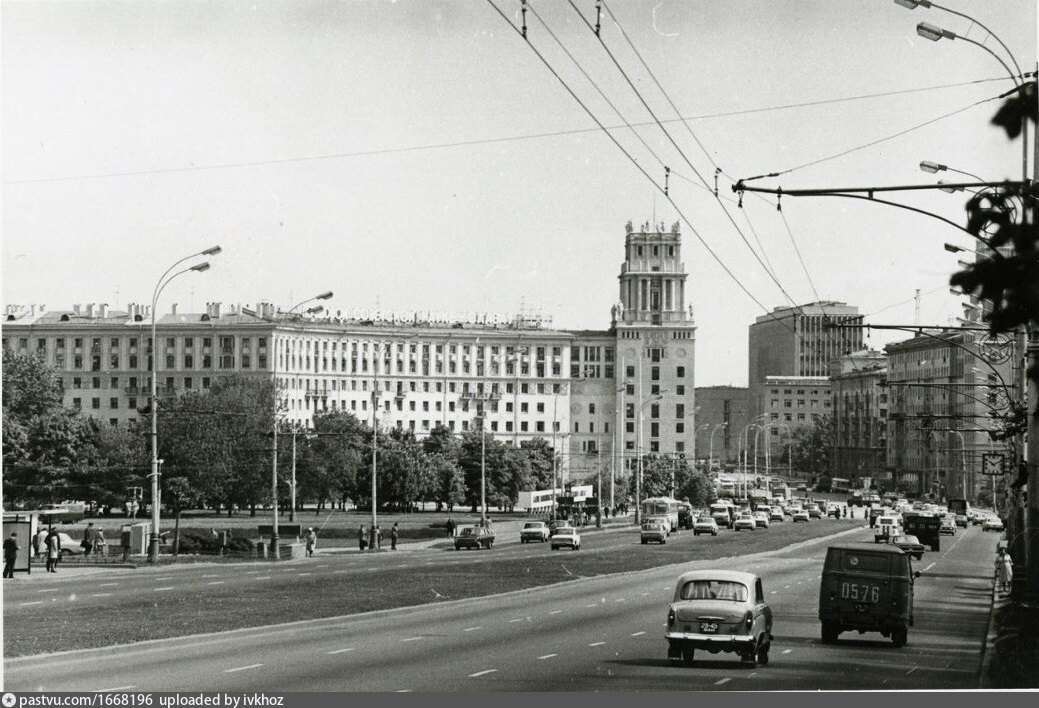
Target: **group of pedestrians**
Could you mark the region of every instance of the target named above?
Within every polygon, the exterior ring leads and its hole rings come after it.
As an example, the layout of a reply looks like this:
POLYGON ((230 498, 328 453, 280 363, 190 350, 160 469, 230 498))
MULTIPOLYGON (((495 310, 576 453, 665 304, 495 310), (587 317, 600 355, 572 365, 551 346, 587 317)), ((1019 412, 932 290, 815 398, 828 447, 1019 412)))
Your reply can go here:
MULTIPOLYGON (((378 523, 374 528, 374 532, 372 532, 362 524, 358 528, 357 538, 360 552, 370 548, 381 549, 381 545, 383 540, 383 533, 378 523)), ((399 525, 395 521, 390 531, 391 550, 397 550, 397 545, 399 538, 399 525)))

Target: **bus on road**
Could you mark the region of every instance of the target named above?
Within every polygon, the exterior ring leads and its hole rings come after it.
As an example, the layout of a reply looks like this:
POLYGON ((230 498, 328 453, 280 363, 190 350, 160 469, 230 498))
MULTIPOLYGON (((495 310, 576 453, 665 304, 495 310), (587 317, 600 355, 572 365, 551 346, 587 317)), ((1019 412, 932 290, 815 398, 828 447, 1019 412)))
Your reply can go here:
POLYGON ((641 505, 642 517, 644 519, 651 516, 660 517, 665 517, 669 520, 671 532, 679 529, 679 512, 683 503, 676 500, 670 497, 655 497, 643 500, 641 505))

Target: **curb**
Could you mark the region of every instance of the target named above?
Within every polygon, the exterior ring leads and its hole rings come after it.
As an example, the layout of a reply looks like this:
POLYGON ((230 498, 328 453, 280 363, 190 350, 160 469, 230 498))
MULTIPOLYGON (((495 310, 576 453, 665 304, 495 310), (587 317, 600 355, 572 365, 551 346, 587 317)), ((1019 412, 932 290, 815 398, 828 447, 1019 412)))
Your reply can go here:
POLYGON ((989 682, 989 675, 995 651, 995 645, 998 638, 998 629, 994 622, 997 609, 1006 605, 1007 599, 1001 600, 995 579, 992 580, 992 600, 990 608, 985 640, 982 647, 982 653, 977 684, 978 689, 990 689, 994 688, 989 682))

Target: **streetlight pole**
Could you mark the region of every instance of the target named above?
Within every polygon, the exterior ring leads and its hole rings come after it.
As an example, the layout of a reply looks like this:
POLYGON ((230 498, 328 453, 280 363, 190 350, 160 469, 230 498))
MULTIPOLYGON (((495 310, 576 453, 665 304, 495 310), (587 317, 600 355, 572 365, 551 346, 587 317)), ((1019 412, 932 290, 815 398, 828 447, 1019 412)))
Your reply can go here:
POLYGON ((713 441, 714 435, 719 428, 726 428, 729 422, 723 422, 723 423, 715 425, 711 432, 709 440, 709 461, 708 474, 713 473, 713 441))
POLYGON ((192 258, 217 255, 223 249, 218 245, 182 258, 169 267, 159 278, 153 291, 151 307, 151 426, 150 434, 151 444, 152 526, 149 542, 148 559, 151 564, 158 561, 160 541, 159 529, 160 523, 160 510, 158 440, 158 400, 157 369, 159 361, 157 334, 157 308, 158 298, 164 288, 179 275, 190 272, 204 272, 211 267, 207 261, 169 275, 177 267, 192 258))
MULTIPOLYGON (((272 479, 271 484, 272 506, 272 530, 270 543, 271 555, 272 560, 280 560, 278 473, 277 441, 278 433, 278 408, 277 390, 275 390, 272 430, 272 479)), ((292 485, 290 491, 290 499, 293 509, 290 513, 290 520, 294 519, 295 495, 295 431, 293 430, 292 448, 293 452, 292 473, 292 485)), ((314 300, 326 300, 334 296, 330 290, 318 295, 301 301, 290 308, 285 314, 290 315, 294 314, 299 307, 314 300)), ((324 308, 318 306, 307 311, 316 312, 324 308)), ((275 385, 277 380, 275 375, 275 385)))

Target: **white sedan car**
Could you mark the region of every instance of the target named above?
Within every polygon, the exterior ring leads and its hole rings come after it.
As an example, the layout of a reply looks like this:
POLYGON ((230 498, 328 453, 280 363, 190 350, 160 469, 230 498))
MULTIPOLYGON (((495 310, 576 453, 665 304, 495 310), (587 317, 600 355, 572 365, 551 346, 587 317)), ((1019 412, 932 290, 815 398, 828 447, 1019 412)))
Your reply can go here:
POLYGON ((750 513, 744 513, 736 518, 733 524, 733 531, 748 530, 754 530, 757 526, 755 519, 750 513))
POLYGON ((693 525, 694 537, 703 534, 709 534, 713 536, 717 536, 719 532, 719 526, 713 517, 709 515, 701 515, 693 525))
POLYGON ((796 523, 797 522, 810 522, 810 517, 809 512, 803 509, 799 509, 794 512, 792 516, 792 521, 796 523))
POLYGON ((550 544, 551 550, 557 550, 563 547, 567 547, 575 551, 580 550, 581 538, 575 527, 557 527, 550 538, 550 544))
POLYGON ((986 532, 989 531, 994 531, 999 532, 1004 530, 1004 525, 1001 519, 997 516, 988 516, 982 524, 982 530, 986 532))

